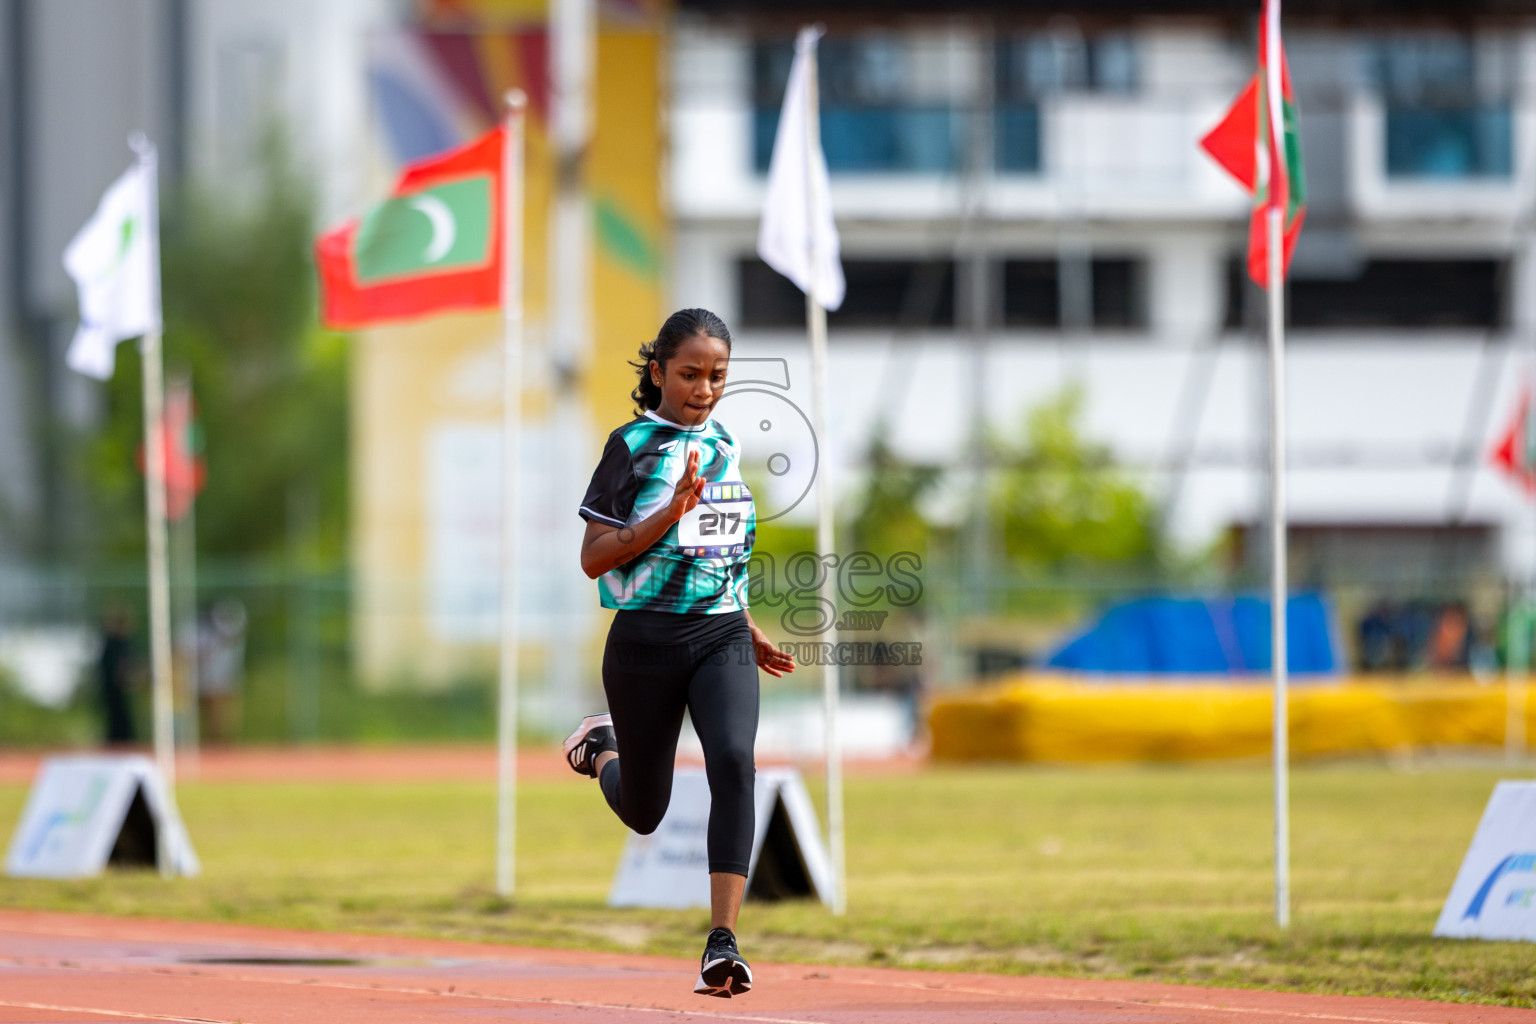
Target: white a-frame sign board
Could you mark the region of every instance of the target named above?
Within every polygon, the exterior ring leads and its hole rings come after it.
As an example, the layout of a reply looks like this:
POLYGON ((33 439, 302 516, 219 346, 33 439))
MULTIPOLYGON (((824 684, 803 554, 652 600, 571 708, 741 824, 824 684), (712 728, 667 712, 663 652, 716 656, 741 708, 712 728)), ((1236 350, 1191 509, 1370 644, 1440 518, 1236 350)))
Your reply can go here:
MULTIPOLYGON (((707 839, 710 795, 705 772, 697 770, 677 771, 667 812, 654 834, 643 836, 631 833, 618 867, 609 896, 609 905, 677 909, 710 906, 707 839)), ((820 838, 816 814, 799 773, 793 769, 767 769, 756 772, 755 793, 756 824, 747 884, 747 898, 816 897, 829 906, 832 899, 832 870, 820 838)))
POLYGON ((59 756, 45 759, 34 783, 5 860, 5 872, 13 877, 76 878, 98 875, 109 863, 155 866, 160 855, 170 858, 162 873, 189 876, 198 874, 201 867, 177 812, 165 792, 161 778, 152 760, 141 755, 117 756, 59 756))
POLYGON ((1501 781, 1496 785, 1432 934, 1438 937, 1536 941, 1536 782, 1501 781))

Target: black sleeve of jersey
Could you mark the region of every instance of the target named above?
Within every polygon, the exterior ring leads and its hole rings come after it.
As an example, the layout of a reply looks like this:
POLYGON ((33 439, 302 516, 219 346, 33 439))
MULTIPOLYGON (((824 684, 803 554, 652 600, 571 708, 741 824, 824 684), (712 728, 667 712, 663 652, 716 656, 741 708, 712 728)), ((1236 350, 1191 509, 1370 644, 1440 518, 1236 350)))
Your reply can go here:
POLYGON ((593 474, 578 514, 586 520, 614 526, 624 526, 633 508, 639 485, 629 448, 621 435, 616 431, 609 438, 599 463, 593 474))

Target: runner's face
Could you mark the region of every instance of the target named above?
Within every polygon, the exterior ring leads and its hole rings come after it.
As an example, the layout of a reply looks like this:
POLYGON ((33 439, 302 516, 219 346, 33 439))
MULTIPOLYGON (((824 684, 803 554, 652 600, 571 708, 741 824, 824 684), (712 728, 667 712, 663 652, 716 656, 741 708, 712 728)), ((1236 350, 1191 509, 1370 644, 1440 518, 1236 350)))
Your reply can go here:
POLYGON ((729 350, 722 340, 700 333, 684 341, 663 368, 653 359, 648 366, 652 381, 659 381, 662 393, 657 414, 672 422, 691 427, 704 423, 721 396, 726 380, 729 350))

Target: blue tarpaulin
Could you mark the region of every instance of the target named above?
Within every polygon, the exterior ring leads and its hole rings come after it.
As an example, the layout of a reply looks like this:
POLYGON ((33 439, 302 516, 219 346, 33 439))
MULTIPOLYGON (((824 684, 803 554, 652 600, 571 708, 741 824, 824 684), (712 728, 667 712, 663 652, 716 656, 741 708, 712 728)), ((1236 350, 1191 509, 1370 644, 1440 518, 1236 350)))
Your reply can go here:
MULTIPOLYGON (((1267 672, 1270 668, 1270 602, 1260 597, 1209 598, 1154 597, 1135 600, 1108 608, 1096 623, 1051 654, 1045 663, 1051 667, 1087 672, 1155 674, 1222 674, 1267 672)), ((1298 674, 1323 674, 1338 671, 1331 607, 1321 594, 1309 593, 1290 597, 1287 608, 1289 670, 1298 674)))

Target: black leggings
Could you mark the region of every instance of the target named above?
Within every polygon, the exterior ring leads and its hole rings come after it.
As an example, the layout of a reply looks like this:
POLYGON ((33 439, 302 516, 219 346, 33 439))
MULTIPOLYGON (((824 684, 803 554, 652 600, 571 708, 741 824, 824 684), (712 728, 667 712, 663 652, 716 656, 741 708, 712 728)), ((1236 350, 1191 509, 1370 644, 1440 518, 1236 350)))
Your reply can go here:
POLYGON ((617 740, 618 758, 604 766, 600 781, 605 798, 622 821, 637 833, 649 834, 657 828, 669 805, 677 744, 685 707, 702 744, 711 799, 707 844, 710 871, 747 875, 754 832, 754 746, 759 710, 758 670, 745 613, 696 614, 619 610, 608 633, 603 663, 603 683, 617 740))

